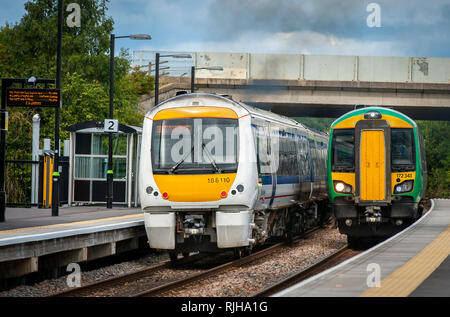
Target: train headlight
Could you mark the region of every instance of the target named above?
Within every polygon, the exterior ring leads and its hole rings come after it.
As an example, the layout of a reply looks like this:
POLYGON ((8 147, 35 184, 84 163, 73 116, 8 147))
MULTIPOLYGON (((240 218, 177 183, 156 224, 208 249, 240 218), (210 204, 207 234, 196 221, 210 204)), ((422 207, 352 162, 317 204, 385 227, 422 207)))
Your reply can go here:
POLYGON ((238 192, 243 192, 244 190, 244 186, 241 184, 239 184, 236 188, 238 192))
POLYGON ((408 180, 399 184, 394 187, 394 194, 404 193, 412 191, 414 183, 414 181, 412 180, 408 180))
POLYGON ((382 114, 380 112, 376 111, 369 111, 364 114, 364 119, 380 119, 382 118, 382 114))
POLYGON ((340 192, 344 191, 345 187, 344 183, 338 182, 340 183, 336 183, 335 186, 336 191, 340 192))
POLYGON ((343 193, 352 193, 353 190, 351 185, 349 185, 341 181, 334 181, 334 187, 336 192, 343 193))
POLYGON ((152 195, 153 190, 154 189, 150 186, 149 185, 146 189, 146 193, 150 195, 151 193, 152 195))

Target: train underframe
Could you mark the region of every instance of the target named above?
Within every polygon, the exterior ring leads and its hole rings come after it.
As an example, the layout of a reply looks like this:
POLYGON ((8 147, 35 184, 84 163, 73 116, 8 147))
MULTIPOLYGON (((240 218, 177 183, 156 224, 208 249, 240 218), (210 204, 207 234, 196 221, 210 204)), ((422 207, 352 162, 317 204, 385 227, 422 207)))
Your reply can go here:
POLYGON ((423 209, 423 203, 418 203, 414 202, 413 198, 408 196, 402 196, 395 199, 391 204, 381 205, 356 205, 353 200, 342 197, 336 198, 333 206, 333 210, 339 229, 340 233, 347 235, 348 241, 351 246, 357 246, 361 239, 383 239, 391 236, 401 231, 410 225, 422 215, 423 209))
POLYGON ((179 211, 168 213, 158 213, 152 214, 158 217, 160 221, 152 221, 152 215, 147 213, 145 217, 147 234, 151 248, 167 249, 172 260, 176 259, 179 253, 186 255, 192 252, 219 252, 225 249, 233 249, 237 258, 249 253, 254 246, 263 244, 272 240, 289 239, 296 235, 302 235, 305 231, 326 221, 330 214, 326 201, 309 202, 275 210, 253 211, 249 210, 243 211, 179 211), (154 239, 170 241, 171 234, 175 237, 172 244, 161 245, 154 239), (174 226, 169 226, 172 221, 168 218, 173 218, 174 226), (153 227, 148 227, 151 221, 153 227), (166 219, 162 219, 165 215, 166 219))

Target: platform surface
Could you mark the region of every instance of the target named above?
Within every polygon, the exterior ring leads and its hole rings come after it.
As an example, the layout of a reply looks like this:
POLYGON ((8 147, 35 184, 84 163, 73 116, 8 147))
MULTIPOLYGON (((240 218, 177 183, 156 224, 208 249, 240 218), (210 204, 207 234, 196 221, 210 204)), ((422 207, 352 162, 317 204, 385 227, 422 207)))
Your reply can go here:
POLYGON ((77 207, 59 207, 59 216, 51 216, 51 209, 29 208, 6 208, 5 222, 0 222, 0 246, 33 241, 76 235, 99 231, 109 229, 121 228, 131 226, 143 225, 143 214, 140 208, 114 207, 110 209, 98 206, 81 206, 77 207))
POLYGON ((450 296, 450 200, 442 200, 438 199, 433 201, 433 209, 411 226, 402 232, 378 245, 339 265, 274 295, 278 297, 353 297, 357 296, 372 297, 441 296, 450 296))

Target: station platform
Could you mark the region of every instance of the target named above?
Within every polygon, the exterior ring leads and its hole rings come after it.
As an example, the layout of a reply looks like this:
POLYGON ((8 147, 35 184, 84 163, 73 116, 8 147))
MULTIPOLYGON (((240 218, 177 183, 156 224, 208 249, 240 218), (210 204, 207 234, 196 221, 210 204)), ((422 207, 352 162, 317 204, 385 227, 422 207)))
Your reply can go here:
POLYGON ((110 209, 97 206, 81 206, 77 207, 59 207, 59 216, 51 216, 51 209, 28 208, 7 208, 5 216, 6 220, 0 223, 0 280, 12 277, 19 277, 34 272, 56 268, 69 264, 92 260, 139 248, 146 239, 143 216, 140 208, 114 207, 110 209))
POLYGON ((437 199, 432 201, 432 207, 426 214, 412 225, 403 231, 368 250, 340 264, 274 295, 276 297, 417 297, 450 297, 450 200, 437 199))

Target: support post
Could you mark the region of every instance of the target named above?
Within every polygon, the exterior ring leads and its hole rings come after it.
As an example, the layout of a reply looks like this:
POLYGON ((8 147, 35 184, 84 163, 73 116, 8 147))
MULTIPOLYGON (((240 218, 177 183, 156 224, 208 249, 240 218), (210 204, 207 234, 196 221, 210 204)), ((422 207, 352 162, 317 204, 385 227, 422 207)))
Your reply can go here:
POLYGON ((0 222, 5 222, 6 203, 5 180, 5 167, 6 145, 6 123, 5 119, 6 119, 5 115, 6 111, 6 89, 10 84, 7 79, 2 79, 1 98, 1 124, 0 128, 1 132, 0 139, 1 144, 0 145, 0 222))
MULTIPOLYGON (((33 117, 32 141, 32 161, 39 161, 39 149, 40 127, 40 122, 41 118, 40 118, 39 114, 35 114, 33 117)), ((31 204, 38 204, 39 180, 39 166, 36 164, 32 164, 32 181, 31 204)))
MULTIPOLYGON (((55 154, 54 159, 53 182, 52 205, 52 216, 59 216, 59 181, 60 177, 59 172, 59 154, 60 122, 60 109, 62 101, 60 99, 60 106, 55 108, 55 137, 54 144, 55 154)), ((63 0, 58 0, 58 23, 57 46, 56 85, 56 89, 61 89, 61 75, 62 53, 62 35, 63 13, 63 0)))
MULTIPOLYGON (((112 163, 113 157, 113 147, 112 145, 113 141, 113 137, 112 133, 109 133, 108 158, 107 184, 107 193, 106 200, 107 208, 110 209, 112 208, 113 196, 113 161, 112 163)), ((111 33, 110 40, 110 80, 109 103, 109 119, 113 119, 114 94, 114 49, 115 35, 111 33)))
POLYGON ((195 66, 192 66, 191 69, 191 93, 194 93, 195 87, 195 66))
POLYGON ((159 69, 160 53, 156 53, 155 60, 155 104, 153 105, 157 106, 159 102, 159 69))

